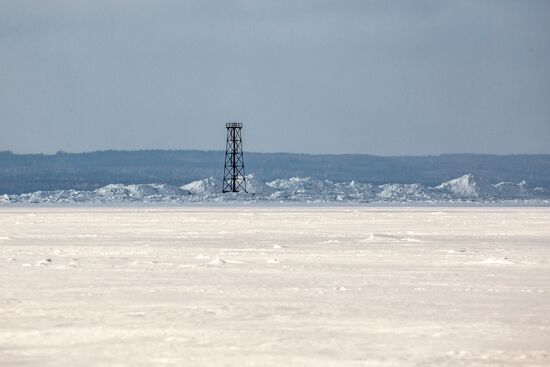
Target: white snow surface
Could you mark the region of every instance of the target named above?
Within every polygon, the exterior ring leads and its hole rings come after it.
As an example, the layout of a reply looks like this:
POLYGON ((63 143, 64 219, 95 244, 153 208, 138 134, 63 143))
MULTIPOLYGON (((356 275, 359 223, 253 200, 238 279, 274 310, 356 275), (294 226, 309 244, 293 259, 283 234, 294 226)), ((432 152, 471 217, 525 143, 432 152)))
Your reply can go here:
MULTIPOLYGON (((317 206, 191 207, 6 207, 0 207, 0 366, 449 366, 524 366, 541 367, 550 365, 550 208, 542 207, 321 207, 317 206)), ((113 186, 108 191, 130 198, 135 192, 113 186)), ((153 197, 166 188, 158 187, 146 194, 153 197)))
POLYGON ((525 181, 519 183, 507 182, 493 184, 477 179, 472 173, 460 177, 430 188, 420 184, 386 184, 375 186, 371 184, 354 181, 346 182, 335 182, 307 177, 295 177, 264 182, 252 175, 247 176, 247 185, 248 193, 221 193, 221 181, 212 177, 188 183, 180 187, 176 187, 164 184, 139 184, 133 185, 111 184, 92 191, 61 190, 55 191, 42 191, 18 195, 0 195, 0 204, 15 203, 115 203, 134 202, 155 203, 232 202, 236 201, 249 202, 348 202, 352 203, 381 202, 409 203, 414 202, 442 203, 449 202, 493 202, 512 201, 516 202, 546 204, 550 203, 550 193, 548 189, 540 188, 529 188, 525 181))

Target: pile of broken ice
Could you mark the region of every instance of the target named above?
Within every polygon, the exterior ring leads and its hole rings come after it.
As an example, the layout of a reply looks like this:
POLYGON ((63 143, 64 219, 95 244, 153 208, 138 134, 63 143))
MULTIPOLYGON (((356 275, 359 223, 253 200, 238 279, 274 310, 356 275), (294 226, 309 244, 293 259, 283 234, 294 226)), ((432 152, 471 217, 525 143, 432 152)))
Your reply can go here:
POLYGON ((519 183, 505 182, 492 184, 476 179, 471 173, 433 187, 418 184, 391 184, 375 185, 353 181, 349 182, 335 182, 307 177, 303 178, 299 177, 263 182, 251 175, 247 176, 247 188, 249 193, 221 194, 221 182, 213 178, 208 178, 192 182, 179 187, 162 184, 137 184, 133 185, 111 184, 92 191, 63 190, 53 191, 41 191, 17 195, 0 195, 0 204, 13 203, 124 203, 132 202, 139 203, 179 203, 222 202, 313 202, 321 203, 340 202, 360 203, 371 202, 409 203, 416 202, 436 203, 455 202, 506 202, 550 204, 550 192, 548 188, 529 187, 524 181, 519 183))

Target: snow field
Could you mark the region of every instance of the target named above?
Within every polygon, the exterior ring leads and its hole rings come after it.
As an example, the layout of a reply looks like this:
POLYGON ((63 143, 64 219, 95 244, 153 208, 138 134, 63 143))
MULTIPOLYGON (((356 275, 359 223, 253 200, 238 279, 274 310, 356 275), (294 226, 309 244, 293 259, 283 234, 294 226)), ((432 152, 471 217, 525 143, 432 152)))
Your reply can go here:
POLYGON ((267 208, 255 207, 219 208, 12 208, 0 208, 0 366, 22 365, 139 366, 223 365, 228 366, 411 366, 545 366, 550 365, 550 208, 267 208))

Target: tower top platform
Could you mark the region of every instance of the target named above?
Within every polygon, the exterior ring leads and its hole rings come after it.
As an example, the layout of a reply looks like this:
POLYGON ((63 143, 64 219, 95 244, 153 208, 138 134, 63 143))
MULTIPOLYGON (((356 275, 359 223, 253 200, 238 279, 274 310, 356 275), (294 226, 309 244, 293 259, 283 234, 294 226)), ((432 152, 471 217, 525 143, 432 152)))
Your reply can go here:
POLYGON ((234 122, 229 122, 231 123, 226 123, 226 128, 242 128, 243 126, 243 124, 242 123, 234 122))

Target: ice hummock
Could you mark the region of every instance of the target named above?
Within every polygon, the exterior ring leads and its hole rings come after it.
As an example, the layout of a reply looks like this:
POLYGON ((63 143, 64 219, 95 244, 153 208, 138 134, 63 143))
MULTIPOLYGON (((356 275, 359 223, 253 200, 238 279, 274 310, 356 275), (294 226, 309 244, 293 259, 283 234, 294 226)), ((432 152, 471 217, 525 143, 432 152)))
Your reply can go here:
POLYGON ((103 197, 109 199, 117 199, 117 201, 131 201, 135 199, 141 200, 145 199, 149 200, 162 199, 177 198, 190 195, 190 192, 181 188, 176 187, 164 184, 143 184, 133 185, 111 184, 95 190, 95 194, 99 197, 103 197))
POLYGON ((213 177, 207 178, 191 182, 182 186, 181 185, 181 189, 188 191, 195 195, 203 195, 203 196, 216 194, 221 191, 221 183, 213 177))
POLYGON ((416 183, 408 184, 389 183, 376 186, 371 184, 354 181, 344 182, 335 182, 308 177, 299 177, 283 178, 265 182, 253 175, 247 175, 247 185, 248 193, 228 194, 221 194, 221 180, 211 177, 187 183, 179 187, 163 184, 136 184, 132 185, 112 184, 90 191, 65 190, 51 191, 40 191, 18 195, 0 195, 0 204, 15 203, 102 203, 151 202, 166 203, 254 201, 277 202, 348 202, 352 203, 379 202, 401 203, 420 202, 439 203, 473 201, 471 202, 526 201, 545 204, 550 203, 550 190, 543 188, 530 188, 525 181, 517 183, 507 182, 492 184, 471 174, 467 174, 432 187, 416 183))
POLYGON ((467 174, 443 183, 435 188, 449 194, 453 197, 467 199, 476 199, 484 195, 494 195, 494 187, 488 183, 478 180, 473 174, 467 174))
POLYGON ((478 198, 480 194, 478 186, 471 174, 467 174, 458 178, 448 181, 436 187, 436 189, 447 192, 457 197, 464 198, 478 198))

